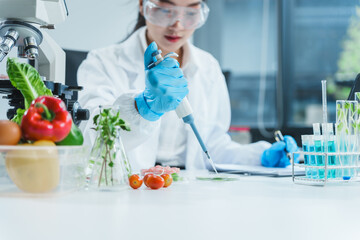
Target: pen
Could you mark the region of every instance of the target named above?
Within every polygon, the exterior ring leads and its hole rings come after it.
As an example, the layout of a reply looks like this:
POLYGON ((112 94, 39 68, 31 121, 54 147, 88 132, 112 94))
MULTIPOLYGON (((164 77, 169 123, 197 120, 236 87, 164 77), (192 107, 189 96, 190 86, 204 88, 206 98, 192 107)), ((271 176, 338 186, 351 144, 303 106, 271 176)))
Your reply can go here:
MULTIPOLYGON (((274 132, 274 134, 275 140, 278 142, 282 142, 280 141, 284 142, 284 138, 280 130, 278 130, 274 132)), ((288 158, 290 161, 291 163, 291 155, 287 150, 285 146, 285 149, 284 149, 288 158)))

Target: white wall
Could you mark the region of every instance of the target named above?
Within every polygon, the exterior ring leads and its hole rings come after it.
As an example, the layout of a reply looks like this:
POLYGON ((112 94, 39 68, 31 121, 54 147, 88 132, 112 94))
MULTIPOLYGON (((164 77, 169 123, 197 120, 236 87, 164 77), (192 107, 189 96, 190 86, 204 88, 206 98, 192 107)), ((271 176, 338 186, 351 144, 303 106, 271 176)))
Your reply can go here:
MULTIPOLYGON (((88 50, 103 47, 123 40, 131 31, 135 25, 138 11, 138 0, 105 0, 101 1, 97 0, 66 0, 69 12, 69 16, 65 22, 57 25, 55 30, 48 31, 49 33, 62 48, 74 50, 88 50)), ((0 119, 6 119, 6 112, 8 108, 7 101, 0 99, 0 119)), ((6 74, 6 58, 0 64, 0 74, 6 74)), ((11 52, 12 57, 17 55, 11 52)), ((1 99, 4 95, 0 95, 1 99)))
POLYGON ((49 33, 63 48, 75 50, 88 50, 105 46, 118 42, 128 35, 134 26, 135 25, 138 11, 138 0, 105 0, 101 1, 97 0, 68 0, 67 3, 69 11, 69 16, 65 22, 56 26, 56 30, 49 31, 49 33))

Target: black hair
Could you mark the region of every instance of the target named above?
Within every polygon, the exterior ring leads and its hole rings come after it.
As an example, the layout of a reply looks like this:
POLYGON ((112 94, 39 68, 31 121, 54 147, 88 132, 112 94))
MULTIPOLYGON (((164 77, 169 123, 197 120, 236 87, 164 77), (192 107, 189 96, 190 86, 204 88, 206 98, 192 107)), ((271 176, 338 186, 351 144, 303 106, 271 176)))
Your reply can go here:
POLYGON ((137 22, 133 30, 130 35, 131 35, 135 32, 142 27, 146 25, 146 21, 144 17, 141 13, 140 10, 138 14, 137 22))

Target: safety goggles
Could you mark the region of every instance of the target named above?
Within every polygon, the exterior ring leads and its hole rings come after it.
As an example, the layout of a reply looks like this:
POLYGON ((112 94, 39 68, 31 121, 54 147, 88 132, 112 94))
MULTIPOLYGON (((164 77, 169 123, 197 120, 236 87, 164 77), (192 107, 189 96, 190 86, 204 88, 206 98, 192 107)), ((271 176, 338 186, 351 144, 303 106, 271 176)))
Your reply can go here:
POLYGON ((146 20, 155 25, 166 27, 174 25, 178 20, 185 29, 196 29, 201 27, 206 21, 209 13, 209 9, 205 2, 201 2, 200 8, 185 7, 177 6, 161 6, 160 1, 156 0, 143 0, 144 12, 144 16, 146 20))

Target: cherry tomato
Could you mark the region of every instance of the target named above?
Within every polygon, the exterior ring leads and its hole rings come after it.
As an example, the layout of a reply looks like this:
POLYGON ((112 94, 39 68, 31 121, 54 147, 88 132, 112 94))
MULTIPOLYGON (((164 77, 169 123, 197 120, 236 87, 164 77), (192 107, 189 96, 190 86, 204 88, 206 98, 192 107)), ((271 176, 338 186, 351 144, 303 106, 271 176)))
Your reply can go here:
POLYGON ((168 174, 162 174, 161 176, 164 180, 165 184, 164 182, 164 186, 165 188, 171 185, 173 181, 172 176, 168 174))
POLYGON ((129 183, 132 188, 135 189, 140 188, 143 182, 143 180, 138 176, 140 175, 134 174, 130 176, 129 179, 129 183))
POLYGON ((144 183, 147 187, 149 187, 147 183, 147 180, 149 176, 153 176, 155 174, 146 174, 143 179, 144 183))
POLYGON ((160 176, 154 175, 147 177, 147 185, 152 189, 158 189, 163 187, 165 182, 163 178, 160 176))

